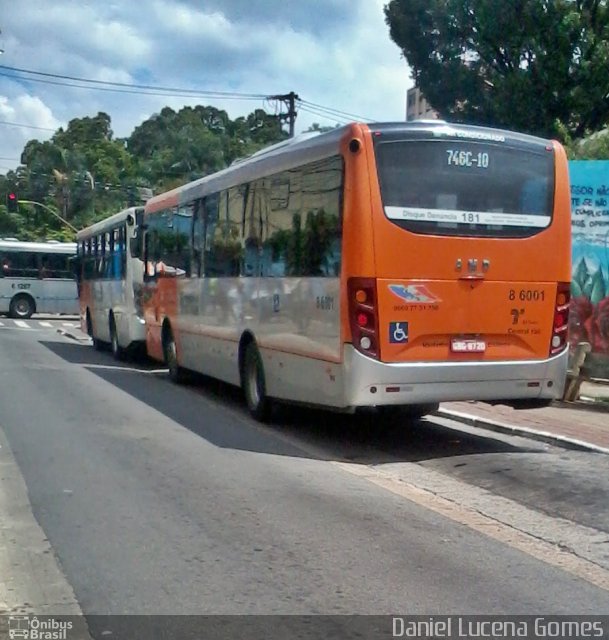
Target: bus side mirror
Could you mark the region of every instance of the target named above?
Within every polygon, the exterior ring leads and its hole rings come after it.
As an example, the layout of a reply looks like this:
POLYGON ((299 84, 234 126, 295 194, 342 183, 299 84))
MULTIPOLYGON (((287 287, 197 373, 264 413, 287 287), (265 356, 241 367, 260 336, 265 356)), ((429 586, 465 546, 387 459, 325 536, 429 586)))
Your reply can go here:
POLYGON ((77 282, 81 282, 82 272, 82 259, 79 255, 69 259, 70 269, 77 282))
POLYGON ((143 246, 142 239, 143 241, 143 236, 141 228, 136 227, 133 235, 130 242, 130 253, 132 258, 137 258, 142 259, 143 253, 143 246))

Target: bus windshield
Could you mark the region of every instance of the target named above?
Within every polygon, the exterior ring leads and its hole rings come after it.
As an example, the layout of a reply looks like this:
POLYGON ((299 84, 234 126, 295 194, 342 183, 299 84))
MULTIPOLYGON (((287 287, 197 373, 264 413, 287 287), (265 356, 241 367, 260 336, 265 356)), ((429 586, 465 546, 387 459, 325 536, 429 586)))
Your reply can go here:
POLYGON ((378 171, 385 214, 395 224, 410 231, 436 235, 514 237, 530 236, 549 226, 552 218, 554 183, 554 157, 551 147, 534 146, 517 148, 495 143, 458 140, 402 140, 376 143, 376 150, 378 171))

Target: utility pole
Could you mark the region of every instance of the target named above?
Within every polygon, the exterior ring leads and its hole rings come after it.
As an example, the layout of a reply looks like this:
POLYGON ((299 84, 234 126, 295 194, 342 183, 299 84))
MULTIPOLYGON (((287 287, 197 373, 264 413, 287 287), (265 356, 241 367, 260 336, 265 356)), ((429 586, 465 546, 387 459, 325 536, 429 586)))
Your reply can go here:
POLYGON ((280 113, 276 115, 282 123, 287 121, 289 126, 289 136, 294 138, 295 126, 295 121, 297 114, 295 107, 296 100, 299 100, 299 96, 292 91, 288 94, 269 96, 268 99, 273 100, 277 100, 283 103, 287 109, 287 113, 280 113))

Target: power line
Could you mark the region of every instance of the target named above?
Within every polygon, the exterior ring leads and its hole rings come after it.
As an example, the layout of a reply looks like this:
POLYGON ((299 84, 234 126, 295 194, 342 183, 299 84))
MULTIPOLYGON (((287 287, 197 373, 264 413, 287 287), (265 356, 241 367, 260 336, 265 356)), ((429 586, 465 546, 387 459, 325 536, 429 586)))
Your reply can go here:
MULTIPOLYGON (((119 93, 125 93, 166 97, 196 97, 217 98, 241 100, 260 100, 269 98, 269 94, 255 93, 229 92, 191 89, 158 85, 128 83, 100 80, 33 70, 4 65, 0 65, 4 72, 0 72, 0 76, 59 86, 119 93), (40 77, 29 77, 23 78, 15 73, 40 77)), ((337 116, 349 120, 356 120, 371 121, 372 119, 297 98, 299 106, 305 105, 311 108, 325 112, 332 116, 337 116)))
POLYGON ((301 104, 298 109, 300 110, 335 123, 346 124, 349 120, 345 119, 344 117, 340 117, 317 110, 301 104))
POLYGON ((303 105, 329 113, 330 115, 334 115, 342 117, 348 120, 354 120, 372 121, 372 118, 368 118, 358 115, 317 104, 306 100, 301 100, 301 106, 303 105))
POLYGON ((141 93, 149 95, 176 95, 198 97, 211 97, 233 99, 262 100, 269 94, 259 94, 236 92, 229 92, 206 90, 201 90, 155 85, 147 85, 99 80, 37 71, 1 65, 0 69, 11 72, 51 78, 55 80, 43 80, 39 78, 21 78, 13 73, 0 73, 4 76, 36 82, 96 90, 100 90, 133 93, 141 93), (85 83, 77 85, 72 82, 85 83), (57 82, 61 80, 71 82, 57 82), (149 93, 151 92, 162 92, 160 93, 149 93))
POLYGON ((258 101, 262 98, 234 95, 236 96, 219 96, 215 94, 211 95, 201 92, 197 94, 193 93, 173 93, 149 91, 134 89, 135 90, 108 87, 80 85, 68 82, 53 81, 40 78, 23 78, 10 74, 0 72, 0 76, 16 79, 26 80, 32 82, 65 87, 98 91, 115 93, 167 97, 199 98, 216 99, 222 98, 222 99, 258 101))
MULTIPOLYGON (((47 131, 55 132, 57 130, 54 129, 19 123, 8 122, 4 121, 0 121, 0 125, 14 126, 16 127, 33 129, 47 131)), ((5 158, 8 159, 13 159, 11 158, 5 158)))

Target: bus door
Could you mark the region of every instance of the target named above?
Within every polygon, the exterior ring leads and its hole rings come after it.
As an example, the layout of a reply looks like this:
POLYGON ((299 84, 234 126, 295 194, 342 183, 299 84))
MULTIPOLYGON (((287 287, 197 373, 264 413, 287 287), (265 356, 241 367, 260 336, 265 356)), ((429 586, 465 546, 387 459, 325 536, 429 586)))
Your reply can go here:
POLYGON ((176 231, 171 217, 164 214, 153 220, 154 224, 149 222, 145 235, 145 282, 143 303, 148 347, 150 355, 159 359, 163 359, 162 334, 162 324, 167 317, 170 321, 174 330, 176 330, 178 318, 178 280, 186 276, 186 270, 180 265, 186 254, 176 251, 176 231))
POLYGON ((157 265, 160 260, 157 247, 158 243, 156 229, 146 229, 143 237, 144 253, 144 285, 142 289, 142 301, 146 330, 147 351, 152 357, 162 360, 163 356, 161 337, 160 307, 158 291, 159 277, 157 265))

